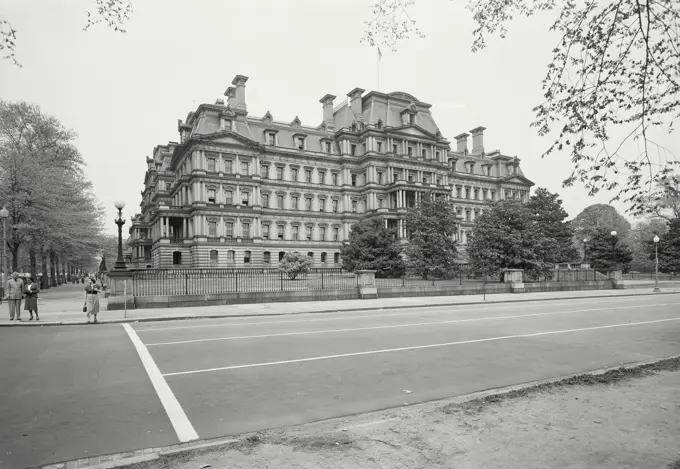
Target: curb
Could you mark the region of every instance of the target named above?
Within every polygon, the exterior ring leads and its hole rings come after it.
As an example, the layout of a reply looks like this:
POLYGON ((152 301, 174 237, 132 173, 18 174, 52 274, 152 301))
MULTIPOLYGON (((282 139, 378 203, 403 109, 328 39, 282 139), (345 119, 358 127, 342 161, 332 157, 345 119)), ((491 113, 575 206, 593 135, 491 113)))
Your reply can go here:
MULTIPOLYGON (((249 436, 260 432, 241 433, 239 438, 229 438, 225 437, 203 440, 196 440, 191 442, 144 449, 133 451, 99 456, 38 466, 31 469, 111 469, 146 461, 150 461, 180 453, 204 449, 241 442, 246 440, 249 436)), ((516 391, 553 384, 579 377, 588 376, 598 376, 614 370, 626 370, 680 358, 680 354, 672 356, 639 362, 627 363, 580 373, 565 375, 554 378, 550 378, 483 390, 457 396, 415 403, 411 405, 430 405, 437 409, 441 409, 442 404, 459 404, 491 396, 501 396, 516 391)), ((392 409, 400 408, 403 406, 393 406, 365 412, 354 413, 290 426, 295 427, 323 422, 341 421, 353 416, 375 414, 392 409)), ((345 431, 351 427, 342 426, 336 429, 327 432, 345 431)), ((260 431, 274 430, 288 427, 276 427, 260 431)), ((434 410, 421 409, 426 413, 434 410)))
MULTIPOLYGON (((272 313, 213 314, 194 316, 159 316, 153 317, 100 320, 97 324, 101 325, 108 324, 174 321, 179 320, 222 319, 246 317, 267 317, 290 316, 306 314, 324 314, 348 312, 421 308, 429 308, 449 306, 466 306, 513 303, 572 300, 577 299, 591 299, 606 298, 650 296, 680 294, 677 290, 672 292, 662 291, 660 292, 638 293, 629 293, 602 295, 574 296, 554 298, 513 299, 509 300, 490 300, 475 302, 463 302, 413 305, 403 305, 372 307, 364 307, 344 309, 334 309, 311 311, 272 313)), ((54 321, 50 322, 30 323, 26 322, 14 323, 0 323, 0 328, 5 327, 79 326, 88 325, 85 321, 80 322, 70 321, 54 321)), ((612 291, 610 290, 596 290, 600 291, 612 291)))

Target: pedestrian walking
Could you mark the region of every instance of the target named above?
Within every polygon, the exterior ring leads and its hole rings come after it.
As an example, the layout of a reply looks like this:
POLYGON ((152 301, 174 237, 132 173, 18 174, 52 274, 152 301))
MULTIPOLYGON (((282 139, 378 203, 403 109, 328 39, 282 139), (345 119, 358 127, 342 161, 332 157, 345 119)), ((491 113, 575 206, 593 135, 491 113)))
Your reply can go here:
POLYGON ((17 272, 13 272, 11 278, 8 280, 6 288, 9 307, 10 320, 14 320, 16 315, 16 321, 21 321, 21 302, 24 295, 24 284, 17 272))
POLYGON ((91 276, 85 279, 85 304, 87 315, 88 325, 90 322, 90 318, 92 315, 95 323, 97 323, 97 315, 99 312, 99 293, 101 286, 93 276, 91 276))
POLYGON ((35 282, 33 278, 29 276, 27 278, 25 290, 25 303, 24 310, 29 311, 30 316, 29 321, 34 319, 33 313, 35 313, 35 319, 39 322, 38 305, 38 300, 39 284, 35 282))

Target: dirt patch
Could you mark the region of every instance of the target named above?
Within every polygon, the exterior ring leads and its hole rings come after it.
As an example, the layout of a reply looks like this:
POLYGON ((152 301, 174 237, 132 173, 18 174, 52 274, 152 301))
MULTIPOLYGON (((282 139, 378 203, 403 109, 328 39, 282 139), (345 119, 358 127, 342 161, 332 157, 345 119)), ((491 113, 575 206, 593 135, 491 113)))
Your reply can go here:
POLYGON ((491 395, 463 402, 446 405, 441 409, 446 413, 461 412, 476 413, 481 411, 490 405, 497 404, 506 400, 527 397, 540 392, 571 386, 611 385, 627 380, 651 375, 663 371, 680 371, 680 357, 674 357, 653 363, 629 367, 622 367, 596 374, 587 373, 560 380, 523 388, 503 393, 491 395))
POLYGON ((336 469, 437 468, 475 469, 480 468, 529 469, 593 467, 617 469, 680 468, 680 358, 639 367, 619 369, 593 376, 586 375, 466 402, 433 402, 243 436, 238 443, 165 458, 141 465, 134 465, 135 469, 197 469, 208 465, 212 468, 248 469, 263 468, 332 468, 336 469))

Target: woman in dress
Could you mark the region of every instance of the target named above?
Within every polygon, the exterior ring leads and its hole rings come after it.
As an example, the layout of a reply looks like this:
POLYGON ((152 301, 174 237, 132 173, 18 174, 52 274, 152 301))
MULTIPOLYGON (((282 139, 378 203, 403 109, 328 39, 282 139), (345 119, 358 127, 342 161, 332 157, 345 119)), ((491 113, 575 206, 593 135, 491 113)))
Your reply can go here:
POLYGON ((39 286, 32 277, 28 276, 25 283, 25 303, 24 310, 29 311, 30 316, 29 320, 34 320, 33 313, 35 313, 35 319, 39 321, 38 308, 38 298, 39 286))
POLYGON ((88 325, 90 322, 90 318, 92 315, 94 319, 93 323, 97 323, 97 315, 99 312, 99 293, 101 286, 93 276, 89 276, 85 281, 85 287, 86 297, 85 302, 86 306, 88 325))

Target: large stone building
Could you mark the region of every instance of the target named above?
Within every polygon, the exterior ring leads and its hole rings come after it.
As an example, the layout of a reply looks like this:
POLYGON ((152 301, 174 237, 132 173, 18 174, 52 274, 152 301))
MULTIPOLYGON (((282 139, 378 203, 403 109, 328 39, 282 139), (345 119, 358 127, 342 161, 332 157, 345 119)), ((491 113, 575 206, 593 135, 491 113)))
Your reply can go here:
POLYGON ((268 111, 263 117, 249 116, 246 99, 246 76, 237 75, 225 93, 228 101, 218 100, 213 104, 203 104, 177 124, 181 142, 157 146, 147 164, 140 214, 133 216, 128 243, 133 267, 258 267, 275 265, 285 252, 296 251, 312 256, 316 267, 341 265, 339 246, 348 238, 351 225, 362 218, 380 217, 404 239, 404 214, 426 191, 449 195, 454 198, 461 221, 458 237, 464 247, 477 215, 484 209, 485 200, 516 196, 526 200, 533 183, 523 176, 518 159, 496 151, 484 152, 484 127, 471 129, 472 147, 468 148, 470 134, 458 134, 454 151, 433 119, 429 105, 404 92, 383 93, 355 88, 334 108, 335 95, 321 97, 322 119, 320 125, 306 126, 296 117, 289 121, 275 120, 268 111))

